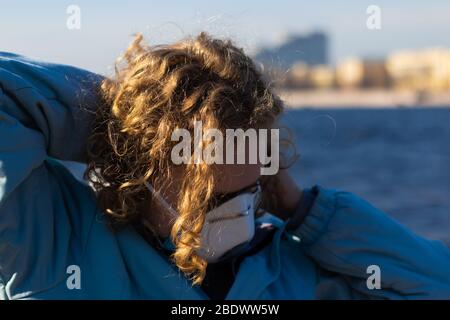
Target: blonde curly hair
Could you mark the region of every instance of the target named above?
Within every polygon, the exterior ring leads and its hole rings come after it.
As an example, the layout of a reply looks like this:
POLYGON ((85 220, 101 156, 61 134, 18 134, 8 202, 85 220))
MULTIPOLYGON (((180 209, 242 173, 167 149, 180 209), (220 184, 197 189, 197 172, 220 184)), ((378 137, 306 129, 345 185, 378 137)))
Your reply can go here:
MULTIPOLYGON (((149 46, 142 43, 143 36, 139 33, 116 65, 115 77, 105 79, 101 87, 102 104, 97 113, 92 132, 88 142, 88 167, 84 175, 96 189, 99 206, 110 219, 112 227, 116 230, 134 223, 140 223, 143 213, 139 206, 151 196, 143 183, 147 181, 156 187, 171 179, 172 170, 175 166, 171 161, 171 150, 175 143, 170 138, 173 131, 178 128, 186 128, 192 132, 195 119, 203 122, 203 129, 253 128, 270 126, 283 109, 283 105, 252 60, 229 40, 216 39, 203 32, 197 36, 168 45, 149 46)), ((171 236, 176 248, 171 260, 196 284, 200 284, 205 276, 207 263, 195 253, 200 246, 200 234, 214 189, 214 175, 210 166, 204 163, 196 164, 185 164, 177 208, 179 214, 171 230, 171 236)))

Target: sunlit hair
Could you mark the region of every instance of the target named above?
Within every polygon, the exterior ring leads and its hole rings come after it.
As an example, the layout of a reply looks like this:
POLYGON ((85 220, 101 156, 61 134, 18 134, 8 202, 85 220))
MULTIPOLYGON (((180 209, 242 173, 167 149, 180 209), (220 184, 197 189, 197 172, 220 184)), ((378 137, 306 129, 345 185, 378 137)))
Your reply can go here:
MULTIPOLYGON (((142 36, 138 34, 117 64, 114 78, 104 80, 101 87, 101 94, 104 102, 98 110, 92 133, 88 143, 89 164, 85 174, 97 191, 99 206, 109 218, 114 229, 141 222, 143 211, 139 209, 143 202, 151 196, 143 182, 148 181, 157 189, 170 179, 174 165, 171 161, 171 149, 177 142, 171 141, 171 134, 177 128, 186 128, 192 132, 195 119, 203 122, 203 129, 216 128, 223 131, 229 128, 253 128, 268 127, 273 124, 283 108, 281 100, 273 93, 271 88, 251 59, 229 40, 216 39, 202 32, 197 37, 185 39, 170 45, 149 46, 142 43, 142 36)), ((185 165, 177 207, 179 214, 173 225, 171 237, 176 247, 172 260, 196 284, 200 284, 205 276, 207 263, 195 253, 200 244, 200 234, 209 202, 213 195, 214 176, 210 165, 193 163, 185 165)))

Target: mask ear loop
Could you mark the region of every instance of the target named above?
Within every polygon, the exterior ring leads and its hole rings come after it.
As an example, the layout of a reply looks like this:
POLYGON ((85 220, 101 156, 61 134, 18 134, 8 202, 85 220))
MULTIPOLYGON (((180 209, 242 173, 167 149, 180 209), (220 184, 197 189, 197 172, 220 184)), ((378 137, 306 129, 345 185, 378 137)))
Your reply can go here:
POLYGON ((258 180, 257 184, 257 188, 254 193, 256 193, 256 195, 254 203, 254 207, 255 215, 260 209, 261 211, 260 205, 261 207, 262 197, 262 187, 260 181, 258 180))
MULTIPOLYGON (((160 193, 153 188, 151 184, 146 181, 145 180, 144 184, 147 188, 157 199, 169 212, 172 217, 175 218, 179 215, 178 214, 168 202, 162 197, 160 193)), ((143 219, 143 222, 146 227, 150 229, 148 230, 153 230, 153 228, 150 224, 146 219, 143 219)), ((166 245, 162 242, 158 236, 156 236, 156 238, 159 244, 162 248, 166 248, 166 245)))
POLYGON ((168 202, 162 197, 160 193, 153 188, 151 184, 146 181, 144 183, 147 188, 158 200, 169 212, 173 218, 175 218, 179 215, 178 214, 168 202))

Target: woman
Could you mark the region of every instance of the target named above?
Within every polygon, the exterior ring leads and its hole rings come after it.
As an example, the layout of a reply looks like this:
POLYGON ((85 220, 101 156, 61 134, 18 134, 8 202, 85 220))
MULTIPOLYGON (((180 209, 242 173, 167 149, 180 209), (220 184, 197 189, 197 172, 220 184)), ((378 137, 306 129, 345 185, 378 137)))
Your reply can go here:
MULTIPOLYGON (((247 55, 229 41, 214 39, 204 34, 169 45, 150 47, 143 45, 139 35, 127 50, 114 78, 108 79, 74 67, 36 62, 20 56, 4 53, 0 55, 0 250, 0 294, 2 299, 152 299, 291 299, 450 298, 450 250, 443 244, 417 236, 362 199, 351 193, 316 186, 299 190, 285 170, 290 160, 284 157, 277 175, 260 175, 267 162, 220 163, 208 163, 183 155, 185 162, 173 161, 174 149, 180 141, 173 138, 173 131, 182 128, 192 135, 196 121, 201 121, 204 129, 215 129, 222 133, 230 129, 274 129, 284 106, 247 55), (85 175, 91 186, 78 181, 56 159, 84 162, 88 165, 85 175)), ((207 139, 188 144, 203 151, 217 140, 207 139)), ((277 156, 277 149, 268 145, 269 156, 277 156)), ((219 144, 227 153, 234 147, 219 144)), ((243 151, 250 151, 251 145, 246 143, 243 151)))

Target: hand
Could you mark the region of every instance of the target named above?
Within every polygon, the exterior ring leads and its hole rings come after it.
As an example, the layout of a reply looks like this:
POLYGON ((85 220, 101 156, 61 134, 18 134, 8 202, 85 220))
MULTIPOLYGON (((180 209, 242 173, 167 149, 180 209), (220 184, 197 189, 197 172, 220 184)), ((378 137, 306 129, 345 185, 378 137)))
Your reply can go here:
POLYGON ((284 220, 287 220, 295 211, 301 199, 302 195, 302 190, 297 185, 286 169, 280 169, 275 177, 277 186, 276 194, 277 198, 277 209, 272 213, 284 220))

